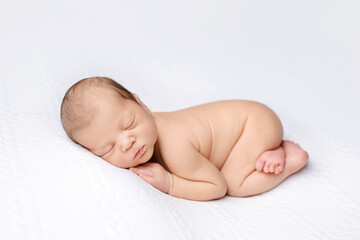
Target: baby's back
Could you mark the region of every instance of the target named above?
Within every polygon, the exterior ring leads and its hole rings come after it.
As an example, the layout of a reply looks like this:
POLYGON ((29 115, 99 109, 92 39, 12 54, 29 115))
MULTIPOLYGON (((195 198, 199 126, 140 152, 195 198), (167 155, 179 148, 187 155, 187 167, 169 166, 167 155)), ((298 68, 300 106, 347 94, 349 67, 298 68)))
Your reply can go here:
POLYGON ((283 132, 282 124, 276 114, 270 109, 264 105, 253 101, 231 100, 209 103, 173 112, 153 114, 158 130, 157 152, 154 159, 158 161, 165 169, 155 162, 136 167, 135 174, 149 173, 144 179, 160 190, 167 192, 173 196, 199 200, 205 200, 221 198, 226 194, 238 197, 250 196, 265 192, 276 186, 288 176, 300 170, 306 164, 308 157, 306 152, 294 143, 282 140, 283 132))
MULTIPOLYGON (((240 138, 245 126, 248 114, 261 105, 253 101, 235 100, 228 100, 226 101, 221 101, 208 103, 172 112, 162 113, 153 113, 163 119, 158 123, 159 137, 163 143, 163 147, 166 147, 167 139, 173 138, 179 136, 185 136, 186 140, 190 141, 196 150, 210 161, 219 169, 221 168, 238 139, 240 138)), ((178 153, 181 154, 181 148, 178 153)))

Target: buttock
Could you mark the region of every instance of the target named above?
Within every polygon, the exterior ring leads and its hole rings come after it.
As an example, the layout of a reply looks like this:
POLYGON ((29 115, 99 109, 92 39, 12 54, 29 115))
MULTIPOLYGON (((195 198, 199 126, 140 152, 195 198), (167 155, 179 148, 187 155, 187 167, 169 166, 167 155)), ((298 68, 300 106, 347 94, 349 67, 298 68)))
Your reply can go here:
POLYGON ((283 130, 282 125, 279 119, 273 111, 264 105, 260 104, 255 104, 253 109, 249 112, 242 134, 232 149, 223 166, 221 171, 226 179, 236 179, 241 182, 250 174, 255 170, 255 164, 257 160, 263 152, 274 149, 280 146, 283 135, 283 130))

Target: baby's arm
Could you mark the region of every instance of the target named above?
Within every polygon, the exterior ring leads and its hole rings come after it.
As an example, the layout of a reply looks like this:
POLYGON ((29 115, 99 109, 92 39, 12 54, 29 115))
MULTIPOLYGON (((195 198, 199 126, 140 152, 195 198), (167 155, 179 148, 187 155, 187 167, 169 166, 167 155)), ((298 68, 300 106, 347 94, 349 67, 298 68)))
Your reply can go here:
POLYGON ((169 194, 173 196, 194 200, 210 200, 223 197, 227 191, 227 184, 223 176, 213 163, 204 157, 190 144, 185 148, 179 148, 181 151, 179 156, 174 156, 174 160, 169 162, 169 169, 172 173, 172 183, 170 186, 169 194))
POLYGON ((136 167, 131 167, 129 170, 135 173, 142 178, 142 179, 161 191, 167 193, 169 193, 170 186, 172 181, 172 177, 170 173, 163 168, 159 163, 147 162, 147 163, 140 165, 136 167))
POLYGON ((156 188, 173 196, 194 200, 210 200, 223 197, 227 191, 227 184, 225 179, 217 168, 207 159, 200 154, 188 141, 187 143, 174 145, 174 149, 167 149, 162 157, 168 159, 166 162, 171 173, 168 172, 158 164, 153 163, 149 163, 130 169, 156 188))

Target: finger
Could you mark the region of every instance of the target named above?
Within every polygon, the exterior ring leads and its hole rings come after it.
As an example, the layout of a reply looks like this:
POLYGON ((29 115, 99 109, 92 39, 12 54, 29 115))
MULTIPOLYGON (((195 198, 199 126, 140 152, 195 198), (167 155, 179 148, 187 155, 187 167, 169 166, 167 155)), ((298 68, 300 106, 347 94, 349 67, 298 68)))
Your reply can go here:
POLYGON ((136 167, 132 167, 128 169, 130 170, 130 171, 134 173, 138 174, 138 169, 136 167))
POLYGON ((139 165, 139 167, 144 167, 149 168, 147 167, 152 167, 156 166, 157 163, 150 162, 146 162, 146 163, 139 165))
POLYGON ((144 180, 148 182, 148 181, 150 177, 141 173, 140 172, 139 177, 140 177, 144 180))
POLYGON ((140 177, 145 181, 150 184, 154 186, 154 178, 140 173, 139 176, 140 177))
POLYGON ((147 167, 137 167, 138 174, 141 174, 146 175, 152 177, 154 176, 154 172, 151 168, 147 167))
POLYGON ((136 167, 132 167, 128 169, 130 170, 130 171, 138 175, 139 175, 139 174, 144 172, 144 168, 136 167))

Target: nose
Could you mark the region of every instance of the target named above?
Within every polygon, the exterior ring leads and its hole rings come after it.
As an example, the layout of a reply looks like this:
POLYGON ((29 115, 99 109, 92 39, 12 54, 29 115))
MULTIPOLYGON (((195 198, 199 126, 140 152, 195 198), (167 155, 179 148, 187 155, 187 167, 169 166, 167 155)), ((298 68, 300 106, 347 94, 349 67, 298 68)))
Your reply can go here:
POLYGON ((122 139, 121 143, 121 147, 120 145, 122 151, 125 152, 129 150, 132 146, 135 141, 136 140, 134 136, 129 136, 125 134, 122 139))

